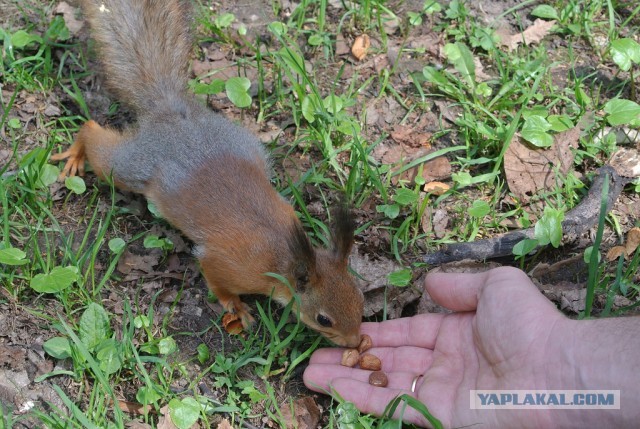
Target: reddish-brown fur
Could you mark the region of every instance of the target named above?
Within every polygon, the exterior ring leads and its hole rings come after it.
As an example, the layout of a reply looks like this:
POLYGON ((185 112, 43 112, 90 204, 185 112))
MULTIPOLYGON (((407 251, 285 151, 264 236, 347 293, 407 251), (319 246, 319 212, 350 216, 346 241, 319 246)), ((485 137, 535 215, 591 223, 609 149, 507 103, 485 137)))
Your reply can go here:
POLYGON ((207 284, 227 310, 238 314, 247 328, 254 320, 238 295, 261 294, 270 296, 284 305, 296 297, 295 311, 302 321, 340 345, 354 347, 360 342, 359 330, 363 309, 363 297, 348 270, 348 258, 353 239, 353 223, 348 211, 341 207, 335 213, 332 249, 313 249, 292 207, 284 201, 270 183, 266 156, 260 143, 246 131, 201 106, 186 93, 188 50, 190 45, 185 2, 178 0, 85 0, 83 4, 99 47, 109 86, 121 99, 135 109, 139 117, 137 129, 123 133, 101 127, 93 121, 88 121, 80 130, 73 145, 65 152, 52 156, 52 160, 68 159, 61 176, 83 174, 85 157, 101 179, 112 177, 116 186, 143 194, 156 205, 162 215, 196 243, 196 250, 207 284), (287 279, 284 283, 266 274, 275 273, 287 279))

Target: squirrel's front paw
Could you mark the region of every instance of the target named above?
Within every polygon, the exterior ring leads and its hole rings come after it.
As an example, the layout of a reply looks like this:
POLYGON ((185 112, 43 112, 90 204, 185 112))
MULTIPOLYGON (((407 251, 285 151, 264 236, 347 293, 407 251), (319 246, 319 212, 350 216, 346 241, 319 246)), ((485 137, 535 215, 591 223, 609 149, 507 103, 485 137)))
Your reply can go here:
POLYGON ((242 325, 245 330, 250 330, 255 323, 255 319, 251 315, 249 306, 240 300, 240 298, 236 296, 232 297, 234 298, 225 301, 219 300, 223 307, 227 312, 235 315, 241 321, 242 325))
POLYGON ((85 171, 85 155, 84 146, 76 141, 68 150, 58 154, 55 154, 50 157, 51 161, 67 160, 63 169, 59 176, 59 180, 61 181, 68 177, 77 176, 75 175, 83 176, 85 171))

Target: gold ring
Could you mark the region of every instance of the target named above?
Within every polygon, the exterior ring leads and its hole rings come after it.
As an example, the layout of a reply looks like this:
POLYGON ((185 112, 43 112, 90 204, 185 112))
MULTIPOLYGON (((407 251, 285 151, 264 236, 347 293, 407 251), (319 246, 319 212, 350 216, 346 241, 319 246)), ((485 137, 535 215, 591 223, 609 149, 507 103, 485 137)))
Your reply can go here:
POLYGON ((424 375, 420 374, 415 377, 414 378, 411 385, 411 392, 414 393, 415 393, 416 388, 417 384, 417 381, 424 375))

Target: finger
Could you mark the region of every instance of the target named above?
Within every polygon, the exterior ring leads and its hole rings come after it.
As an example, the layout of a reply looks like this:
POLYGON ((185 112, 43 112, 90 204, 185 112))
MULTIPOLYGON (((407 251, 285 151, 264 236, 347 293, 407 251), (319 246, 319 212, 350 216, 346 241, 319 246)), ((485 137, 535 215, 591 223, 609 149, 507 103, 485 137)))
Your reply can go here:
MULTIPOLYGON (((409 394, 415 396, 406 390, 400 389, 375 387, 363 382, 345 378, 333 379, 332 387, 339 395, 347 401, 352 402, 362 412, 381 416, 388 404, 398 396, 404 394, 409 394)), ((413 408, 407 407, 402 416, 402 421, 406 423, 411 423, 426 426, 427 423, 413 408)), ((393 416, 395 418, 399 418, 401 405, 393 416)))
POLYGON ((425 283, 426 289, 433 300, 439 304, 453 311, 472 311, 476 309, 478 300, 478 295, 480 290, 486 283, 488 276, 488 272, 478 273, 430 273, 426 276, 425 283))
POLYGON ((366 322, 361 324, 361 334, 368 334, 371 338, 374 347, 389 347, 410 346, 428 348, 433 349, 438 332, 444 315, 440 314, 422 314, 411 317, 391 320, 378 323, 374 322, 366 322))
MULTIPOLYGON (((303 379, 308 388, 320 392, 327 393, 331 393, 331 386, 332 380, 344 378, 348 378, 363 383, 369 383, 369 378, 373 371, 347 367, 339 365, 325 364, 312 364, 307 367, 303 375, 303 379)), ((405 393, 409 393, 414 380, 419 374, 409 371, 401 371, 389 372, 385 371, 388 381, 387 388, 401 390, 405 393)))
POLYGON ((472 311, 476 309, 480 295, 487 286, 494 286, 516 288, 520 291, 528 284, 534 287, 525 273, 513 267, 502 267, 479 273, 429 273, 425 280, 425 287, 435 302, 453 311, 472 311))
MULTIPOLYGON (((367 352, 379 358, 382 364, 382 370, 386 372, 401 372, 405 371, 419 374, 423 373, 430 367, 433 360, 433 351, 429 349, 410 346, 405 346, 401 347, 373 348, 367 352)), ((334 365, 338 367, 346 368, 340 364, 342 356, 342 349, 330 348, 316 350, 310 359, 310 364, 317 364, 334 365)))

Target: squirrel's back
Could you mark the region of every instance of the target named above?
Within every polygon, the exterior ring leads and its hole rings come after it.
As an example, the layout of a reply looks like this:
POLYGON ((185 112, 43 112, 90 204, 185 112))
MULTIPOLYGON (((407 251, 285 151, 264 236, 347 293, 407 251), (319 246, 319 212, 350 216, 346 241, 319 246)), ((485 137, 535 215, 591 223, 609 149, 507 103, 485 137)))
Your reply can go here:
POLYGON ((92 34, 97 43, 108 86, 120 100, 128 104, 140 113, 156 110, 174 102, 183 97, 187 89, 189 55, 192 45, 192 39, 190 33, 190 7, 186 1, 174 0, 82 0, 83 9, 92 29, 92 34))

